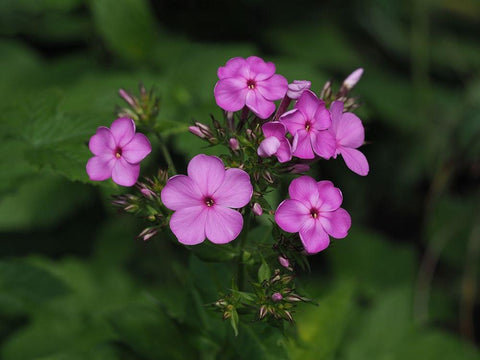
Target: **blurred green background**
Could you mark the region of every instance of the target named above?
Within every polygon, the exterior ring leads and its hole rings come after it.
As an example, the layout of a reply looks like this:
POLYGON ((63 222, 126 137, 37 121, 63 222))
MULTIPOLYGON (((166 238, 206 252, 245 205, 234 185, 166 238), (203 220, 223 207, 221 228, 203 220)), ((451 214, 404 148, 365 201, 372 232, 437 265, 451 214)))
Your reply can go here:
MULTIPOLYGON (((2 359, 401 359, 477 359, 480 336, 480 303, 478 291, 480 254, 480 2, 476 0, 362 0, 289 2, 250 0, 239 2, 210 1, 82 0, 0 0, 0 343, 2 359), (85 171, 88 139, 100 125, 109 125, 114 119, 114 107, 121 104, 117 88, 135 89, 140 81, 155 86, 161 96, 159 121, 168 136, 169 145, 180 170, 194 154, 206 151, 203 144, 185 131, 193 119, 208 123, 209 113, 220 114, 213 97, 216 69, 232 57, 256 54, 276 63, 277 71, 289 79, 311 79, 313 90, 319 93, 325 81, 332 78, 337 86, 353 70, 362 66, 366 72, 354 92, 364 104, 357 113, 365 121, 367 145, 363 147, 372 171, 366 179, 349 172, 341 160, 325 162, 315 169, 317 179, 330 179, 344 191, 344 206, 354 218, 350 235, 311 259, 312 272, 298 274, 303 292, 318 301, 319 306, 304 305, 298 308, 296 328, 287 327, 288 334, 298 333, 296 342, 259 323, 243 324, 236 339, 228 324, 204 307, 229 285, 223 264, 205 263, 169 239, 168 233, 145 244, 134 237, 146 225, 111 208, 109 196, 122 190, 111 183, 89 184, 85 171)), ((164 165, 160 154, 153 154, 143 168, 146 173, 164 165)))

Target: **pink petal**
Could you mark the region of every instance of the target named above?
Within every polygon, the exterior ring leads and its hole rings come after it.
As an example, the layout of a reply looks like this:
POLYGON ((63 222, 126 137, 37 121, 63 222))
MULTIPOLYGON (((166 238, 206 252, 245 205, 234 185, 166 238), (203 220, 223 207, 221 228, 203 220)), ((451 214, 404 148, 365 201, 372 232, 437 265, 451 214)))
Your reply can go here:
POLYGON ((313 120, 317 111, 319 105, 323 104, 323 101, 319 100, 315 94, 310 90, 305 90, 302 94, 295 106, 295 108, 299 109, 304 115, 308 120, 313 120))
POLYGON ((331 157, 335 154, 336 146, 335 139, 333 135, 330 131, 324 130, 325 131, 314 132, 310 132, 311 136, 312 146, 315 153, 325 159, 329 159, 331 157))
POLYGON ((324 130, 328 129, 331 125, 331 121, 330 112, 328 111, 323 103, 321 103, 318 107, 316 112, 315 115, 314 120, 312 123, 312 127, 317 130, 324 130))
POLYGON ((352 113, 344 113, 340 120, 338 120, 334 129, 336 134, 336 138, 338 143, 343 146, 353 148, 358 148, 363 144, 365 136, 364 133, 364 128, 361 121, 357 116, 352 113))
POLYGON ((280 163, 288 162, 292 159, 292 155, 291 146, 288 140, 287 139, 283 139, 280 144, 280 146, 277 151, 276 155, 280 163))
POLYGON ((351 218, 348 212, 344 208, 340 208, 335 211, 331 212, 320 212, 319 218, 322 225, 326 232, 330 235, 335 238, 343 238, 347 236, 351 225, 351 218))
POLYGON ((295 136, 298 130, 305 130, 306 119, 302 112, 296 108, 285 113, 280 117, 279 121, 285 125, 291 135, 295 136))
POLYGON ((288 87, 287 96, 292 99, 295 100, 299 99, 303 92, 310 89, 311 85, 311 82, 306 80, 294 80, 293 83, 289 84, 288 87))
POLYGON ((125 186, 130 187, 128 186, 133 186, 136 182, 139 176, 140 168, 140 164, 131 164, 121 157, 116 161, 112 171, 112 177, 113 181, 119 185, 125 186))
POLYGON ((208 196, 213 195, 223 182, 225 177, 225 169, 222 160, 215 156, 211 156, 200 154, 194 157, 189 163, 187 169, 188 176, 194 181, 203 195, 208 196))
POLYGON ((280 75, 276 74, 271 77, 262 81, 258 81, 256 85, 256 89, 268 100, 278 100, 284 97, 288 89, 288 82, 285 77, 280 75))
POLYGON ((303 228, 299 231, 300 238, 303 244, 306 251, 311 254, 317 253, 323 250, 328 247, 330 240, 328 235, 323 228, 320 221, 311 218, 304 224, 303 228))
POLYGON ((229 208, 217 205, 208 209, 205 228, 206 237, 212 242, 218 244, 225 244, 235 239, 241 232, 243 225, 243 217, 239 212, 229 208))
POLYGON ((106 154, 108 155, 95 156, 89 159, 86 166, 86 171, 89 176, 90 180, 97 181, 102 181, 107 179, 112 176, 112 170, 115 163, 116 159, 113 154, 106 154))
POLYGON ((248 91, 246 80, 242 78, 238 78, 225 78, 218 81, 215 86, 214 91, 214 95, 218 106, 227 111, 237 111, 243 108, 245 105, 246 96, 248 91))
POLYGON ((132 140, 122 148, 122 157, 130 163, 138 163, 144 159, 151 151, 151 145, 147 137, 144 134, 138 133, 134 135, 132 140))
POLYGON ((317 182, 313 178, 309 176, 302 176, 295 179, 290 183, 288 191, 291 199, 299 200, 303 204, 310 209, 314 207, 318 209, 318 207, 320 196, 317 182))
POLYGON ((135 124, 133 120, 128 118, 119 118, 113 122, 110 128, 112 134, 115 140, 117 146, 121 147, 121 148, 131 141, 135 134, 135 124))
POLYGON ((261 95, 259 91, 253 90, 249 90, 246 96, 246 104, 250 109, 253 112, 261 119, 266 119, 272 115, 275 110, 275 103, 266 99, 261 95))
POLYGON ((285 125, 279 122, 266 122, 262 127, 262 131, 265 137, 268 137, 273 136, 280 140, 284 138, 286 134, 286 129, 285 125))
POLYGON ((298 232, 302 228, 303 224, 311 218, 310 214, 310 210, 301 202, 297 200, 293 199, 287 199, 282 202, 278 207, 275 213, 275 221, 281 229, 287 232, 293 233, 298 232))
POLYGON ((248 67, 247 63, 245 59, 240 57, 236 57, 227 61, 226 65, 223 67, 219 67, 217 74, 220 80, 226 78, 238 76, 240 74, 241 74, 243 69, 248 67))
POLYGON ((292 154, 297 157, 303 159, 313 159, 315 156, 313 152, 311 142, 310 135, 307 131, 303 129, 298 131, 294 137, 292 145, 292 154))
POLYGON ((195 245, 204 241, 205 237, 205 226, 208 210, 204 205, 200 206, 191 207, 180 209, 173 213, 169 224, 172 231, 175 235, 180 243, 187 245, 195 245))
POLYGON ((257 154, 262 157, 269 157, 275 154, 279 148, 281 144, 280 140, 274 136, 270 136, 270 137, 265 138, 260 144, 257 150, 257 154))
POLYGON ((171 210, 178 210, 184 208, 203 205, 203 196, 193 180, 187 176, 183 175, 178 175, 170 178, 161 192, 161 200, 166 207, 171 210))
POLYGON ((266 63, 263 59, 255 56, 251 56, 246 59, 250 69, 250 77, 257 81, 262 81, 269 78, 274 74, 276 70, 275 65, 271 62, 266 63))
POLYGON ((107 127, 98 127, 96 134, 91 137, 89 143, 89 148, 91 152, 95 155, 100 155, 113 154, 116 146, 115 141, 111 132, 107 127))
POLYGON ((364 176, 368 175, 369 169, 369 165, 367 160, 364 154, 359 151, 358 150, 344 147, 341 147, 339 150, 348 168, 359 175, 364 176))
POLYGON ((339 101, 334 101, 330 106, 330 111, 333 129, 336 131, 336 127, 338 123, 338 122, 342 117, 344 106, 343 102, 339 101))
POLYGON ((317 186, 320 196, 320 205, 318 209, 321 211, 332 211, 337 210, 340 206, 343 200, 343 196, 341 191, 333 185, 332 181, 318 181, 317 186))
POLYGON ((248 204, 252 196, 253 190, 249 175, 243 170, 235 168, 232 168, 225 171, 225 177, 222 184, 212 196, 215 203, 216 204, 228 207, 236 208, 240 208, 248 204))

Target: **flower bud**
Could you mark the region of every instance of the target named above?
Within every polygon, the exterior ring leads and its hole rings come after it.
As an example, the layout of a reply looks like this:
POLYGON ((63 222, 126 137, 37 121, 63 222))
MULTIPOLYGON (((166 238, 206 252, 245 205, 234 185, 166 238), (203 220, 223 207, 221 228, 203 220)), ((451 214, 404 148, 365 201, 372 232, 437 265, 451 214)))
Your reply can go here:
POLYGON ((253 213, 257 216, 261 216, 263 214, 263 210, 260 204, 256 202, 253 205, 252 209, 253 213))
POLYGON ((198 126, 190 126, 188 129, 191 133, 201 138, 205 138, 206 137, 202 132, 198 126))
POLYGON ((238 140, 235 138, 230 138, 229 141, 229 147, 234 151, 238 151, 240 148, 238 140))
POLYGON ((305 90, 309 90, 311 85, 311 82, 306 80, 294 80, 293 83, 289 84, 288 87, 287 95, 290 99, 297 100, 299 99, 302 94, 305 90))
POLYGON ((246 136, 249 141, 254 141, 256 138, 256 136, 254 132, 250 129, 246 129, 246 136))
POLYGON ((137 106, 136 102, 132 96, 127 92, 123 89, 120 88, 119 90, 119 94, 121 98, 125 100, 130 106, 135 107, 137 106))
POLYGON ((351 90, 358 82, 361 78, 363 74, 364 71, 363 68, 358 68, 360 69, 357 69, 348 76, 344 81, 342 85, 343 88, 344 86, 347 90, 351 90))
POLYGON ((278 260, 282 267, 289 269, 288 268, 290 267, 290 263, 289 261, 286 257, 280 256, 279 255, 278 260))
POLYGON ((209 138, 213 137, 213 133, 210 128, 210 127, 204 124, 199 122, 195 122, 195 126, 199 128, 200 132, 206 137, 209 138))
POLYGON ((264 305, 263 304, 260 308, 259 313, 259 318, 262 319, 267 315, 267 307, 264 305))
POLYGON ((143 241, 147 241, 158 233, 158 229, 151 227, 144 229, 138 236, 139 239, 140 237, 143 241))
POLYGON ((329 79, 324 85, 324 86, 320 94, 320 98, 324 100, 330 98, 331 94, 332 94, 332 90, 331 85, 332 87, 332 83, 329 79))
POLYGON ((281 301, 283 298, 283 297, 280 293, 276 292, 271 296, 272 301, 277 302, 281 301))
POLYGON ((310 166, 308 164, 298 163, 300 164, 295 164, 292 166, 288 168, 289 172, 295 174, 308 172, 310 170, 310 166))

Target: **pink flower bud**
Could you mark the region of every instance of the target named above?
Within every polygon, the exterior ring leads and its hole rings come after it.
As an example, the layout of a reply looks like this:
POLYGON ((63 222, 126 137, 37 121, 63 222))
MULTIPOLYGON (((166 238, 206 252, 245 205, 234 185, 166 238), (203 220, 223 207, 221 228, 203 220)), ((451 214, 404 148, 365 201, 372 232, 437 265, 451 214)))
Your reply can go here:
POLYGON ((236 151, 240 149, 239 143, 237 139, 235 138, 230 138, 229 141, 229 147, 234 151, 236 151))
POLYGON ((130 94, 123 89, 119 89, 119 93, 120 97, 122 97, 127 103, 133 107, 137 106, 134 100, 130 94))
POLYGON ((288 87, 287 96, 292 99, 296 100, 299 99, 302 94, 305 90, 309 90, 311 85, 311 82, 306 80, 294 80, 293 83, 289 84, 288 87))
POLYGON ((206 137, 202 132, 198 126, 191 126, 188 128, 191 133, 201 138, 205 138, 206 137))
POLYGON ((255 204, 254 202, 252 209, 253 213, 257 216, 261 216, 263 214, 263 210, 260 204, 256 202, 255 204))
POLYGON ((283 298, 283 296, 279 293, 278 292, 274 293, 271 297, 272 301, 277 302, 281 301, 283 298))
POLYGON ((290 173, 296 174, 300 173, 304 173, 308 171, 309 171, 310 167, 308 164, 304 164, 300 163, 294 165, 289 168, 290 173))
POLYGON ((361 78, 364 70, 362 69, 364 68, 359 68, 350 74, 344 81, 342 85, 343 88, 344 86, 347 90, 351 90, 358 82, 361 78))
POLYGON ((278 258, 279 263, 285 268, 289 268, 290 266, 289 260, 286 257, 280 256, 278 258))

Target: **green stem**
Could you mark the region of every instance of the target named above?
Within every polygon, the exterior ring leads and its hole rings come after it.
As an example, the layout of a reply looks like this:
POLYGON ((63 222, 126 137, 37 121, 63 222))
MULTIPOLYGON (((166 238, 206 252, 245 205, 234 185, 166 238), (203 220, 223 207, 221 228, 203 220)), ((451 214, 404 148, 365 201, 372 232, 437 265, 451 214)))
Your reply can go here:
POLYGON ((170 175, 176 175, 177 173, 176 169, 169 151, 166 145, 166 141, 164 140, 163 136, 154 129, 151 129, 152 133, 153 131, 154 133, 157 138, 159 142, 161 151, 164 158, 166 162, 168 167, 168 171, 170 175))
POLYGON ((246 246, 251 219, 251 212, 248 208, 248 212, 245 217, 246 220, 244 229, 240 238, 238 247, 239 249, 239 255, 237 267, 238 277, 238 289, 242 292, 245 288, 245 273, 244 254, 245 244, 246 246))

